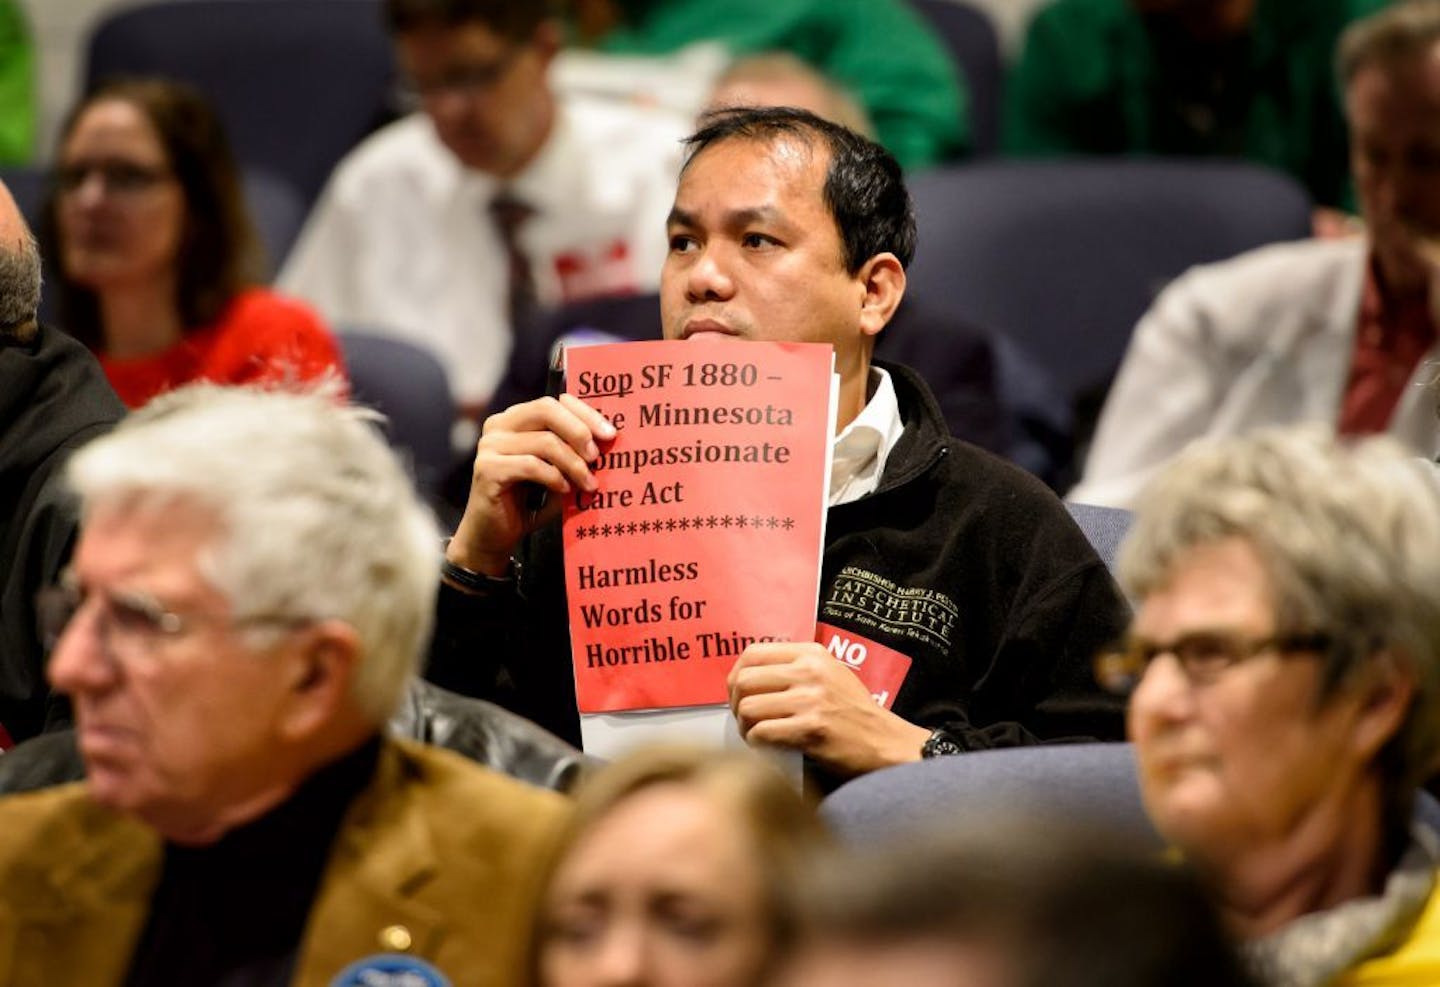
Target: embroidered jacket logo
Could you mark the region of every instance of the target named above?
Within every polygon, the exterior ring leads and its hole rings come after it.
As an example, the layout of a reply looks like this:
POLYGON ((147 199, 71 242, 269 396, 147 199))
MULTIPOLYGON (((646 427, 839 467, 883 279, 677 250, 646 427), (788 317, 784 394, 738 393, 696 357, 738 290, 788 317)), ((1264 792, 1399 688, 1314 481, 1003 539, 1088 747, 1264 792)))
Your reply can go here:
POLYGON ((942 650, 948 650, 959 615, 959 608, 952 599, 940 592, 925 588, 902 587, 879 575, 853 566, 846 566, 838 573, 821 608, 822 616, 836 618, 878 629, 890 634, 912 638, 942 650))

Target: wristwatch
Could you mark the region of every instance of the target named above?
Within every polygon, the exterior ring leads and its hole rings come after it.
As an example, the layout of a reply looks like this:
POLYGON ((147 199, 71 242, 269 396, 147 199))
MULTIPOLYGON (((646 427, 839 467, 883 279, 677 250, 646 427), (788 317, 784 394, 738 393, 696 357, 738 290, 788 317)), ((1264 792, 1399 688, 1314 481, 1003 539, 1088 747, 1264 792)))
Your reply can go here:
MULTIPOLYGON (((492 576, 463 567, 442 556, 441 575, 447 581, 459 587, 464 591, 473 595, 484 595, 496 591, 515 587, 520 567, 519 562, 512 557, 507 572, 501 576, 492 576)), ((448 546, 448 539, 444 545, 448 546)))
POLYGON ((921 757, 925 759, 962 754, 966 750, 941 728, 938 728, 931 733, 921 748, 921 757))

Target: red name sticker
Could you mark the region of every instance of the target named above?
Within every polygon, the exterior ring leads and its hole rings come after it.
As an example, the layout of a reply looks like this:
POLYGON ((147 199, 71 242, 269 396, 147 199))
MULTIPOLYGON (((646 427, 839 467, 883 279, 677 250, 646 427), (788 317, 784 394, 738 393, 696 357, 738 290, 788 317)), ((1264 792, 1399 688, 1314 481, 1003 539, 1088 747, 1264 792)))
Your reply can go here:
POLYGON ((607 244, 598 244, 588 250, 571 250, 553 256, 554 271, 560 281, 562 301, 571 302, 607 295, 633 294, 640 290, 630 255, 630 248, 624 239, 617 239, 607 244))
POLYGON ((855 672, 880 706, 888 710, 892 707, 895 698, 908 673, 912 660, 904 654, 867 639, 857 634, 823 623, 818 623, 816 638, 835 658, 855 672))

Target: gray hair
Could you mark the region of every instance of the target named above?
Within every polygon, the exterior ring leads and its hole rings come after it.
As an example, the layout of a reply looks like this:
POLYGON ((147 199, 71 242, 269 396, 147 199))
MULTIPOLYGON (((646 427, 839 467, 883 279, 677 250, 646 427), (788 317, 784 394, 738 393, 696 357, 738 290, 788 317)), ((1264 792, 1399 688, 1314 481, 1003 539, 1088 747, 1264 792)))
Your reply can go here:
POLYGON ((352 696, 363 713, 378 725, 392 713, 416 667, 432 625, 440 555, 439 532, 398 459, 378 432, 375 413, 343 404, 334 383, 304 391, 230 387, 196 384, 163 395, 73 456, 66 473, 89 515, 100 504, 139 509, 162 509, 176 501, 216 512, 222 529, 199 561, 205 577, 228 598, 235 614, 277 614, 303 619, 338 619, 355 628, 362 649, 352 696))
POLYGON ((1118 558, 1121 581, 1135 600, 1165 585, 1182 556, 1195 547, 1231 538, 1244 539, 1259 555, 1272 588, 1277 635, 1319 633, 1329 641, 1321 703, 1379 654, 1389 654, 1414 674, 1417 695, 1400 730, 1381 759, 1388 783, 1400 786, 1390 794, 1402 807, 1434 767, 1440 747, 1440 490, 1433 465, 1419 459, 1390 437, 1374 437, 1349 445, 1319 425, 1263 429, 1243 437, 1193 445, 1166 467, 1137 499, 1134 524, 1118 558))
POLYGON ((1341 35, 1337 48, 1337 71, 1342 82, 1348 84, 1363 69, 1372 65, 1388 67, 1423 55, 1440 40, 1440 0, 1405 0, 1349 25, 1341 35))
POLYGON ((36 333, 42 280, 40 255, 35 237, 27 231, 22 245, 16 250, 0 249, 0 339, 10 339, 20 343, 28 343, 36 333))

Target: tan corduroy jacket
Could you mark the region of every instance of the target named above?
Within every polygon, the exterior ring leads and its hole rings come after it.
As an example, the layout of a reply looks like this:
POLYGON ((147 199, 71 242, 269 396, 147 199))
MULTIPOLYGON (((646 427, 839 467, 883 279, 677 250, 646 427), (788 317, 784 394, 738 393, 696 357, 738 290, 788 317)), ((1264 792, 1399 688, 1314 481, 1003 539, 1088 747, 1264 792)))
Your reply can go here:
MULTIPOLYGON (((456 986, 503 987, 520 982, 529 926, 543 875, 568 809, 565 799, 486 770, 450 752, 387 739, 373 781, 351 806, 339 831, 300 946, 294 983, 298 987, 327 987, 341 970, 370 955, 405 952, 438 968, 456 986)), ((146 918, 162 860, 161 838, 145 825, 97 806, 80 783, 0 799, 0 983, 12 987, 122 984, 146 918)))

